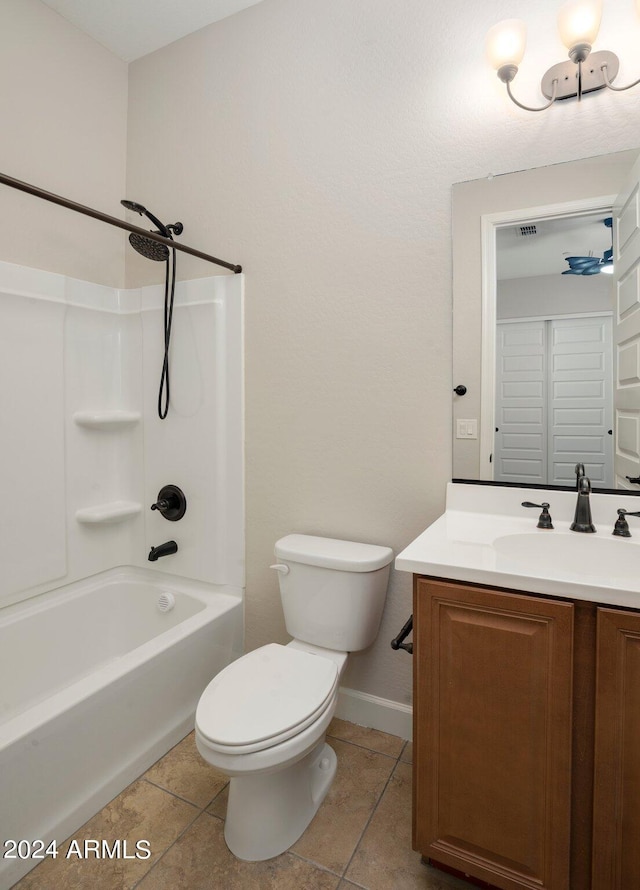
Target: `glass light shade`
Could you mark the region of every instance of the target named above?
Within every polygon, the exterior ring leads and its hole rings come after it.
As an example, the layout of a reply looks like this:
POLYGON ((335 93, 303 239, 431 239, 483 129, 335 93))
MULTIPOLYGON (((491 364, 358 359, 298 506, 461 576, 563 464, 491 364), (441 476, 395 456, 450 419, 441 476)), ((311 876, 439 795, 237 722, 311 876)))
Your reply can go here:
POLYGON ((558 27, 561 39, 567 48, 571 49, 577 45, 582 44, 593 45, 597 37, 602 15, 603 0, 570 0, 560 8, 558 15, 558 27))
POLYGON ((516 19, 502 20, 490 29, 486 37, 486 46, 487 54, 490 64, 497 70, 506 65, 513 65, 518 67, 523 57, 526 44, 526 27, 524 22, 516 19))

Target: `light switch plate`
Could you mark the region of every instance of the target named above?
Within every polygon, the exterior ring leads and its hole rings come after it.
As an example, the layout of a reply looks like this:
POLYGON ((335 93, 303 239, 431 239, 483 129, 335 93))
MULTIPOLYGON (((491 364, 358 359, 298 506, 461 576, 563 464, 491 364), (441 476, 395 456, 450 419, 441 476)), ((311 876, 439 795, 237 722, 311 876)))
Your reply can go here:
POLYGON ((478 439, 477 424, 477 419, 458 419, 456 422, 456 439, 478 439))

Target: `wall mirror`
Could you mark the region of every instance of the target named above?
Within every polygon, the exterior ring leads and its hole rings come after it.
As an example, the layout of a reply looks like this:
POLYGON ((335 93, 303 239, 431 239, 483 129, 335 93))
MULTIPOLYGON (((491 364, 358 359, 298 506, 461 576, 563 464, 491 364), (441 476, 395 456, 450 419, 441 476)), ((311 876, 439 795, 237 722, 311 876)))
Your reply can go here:
POLYGON ((640 490, 640 150, 632 150, 453 185, 453 383, 467 391, 453 396, 453 478, 488 482, 564 486, 575 484, 575 463, 583 462, 594 488, 640 490))

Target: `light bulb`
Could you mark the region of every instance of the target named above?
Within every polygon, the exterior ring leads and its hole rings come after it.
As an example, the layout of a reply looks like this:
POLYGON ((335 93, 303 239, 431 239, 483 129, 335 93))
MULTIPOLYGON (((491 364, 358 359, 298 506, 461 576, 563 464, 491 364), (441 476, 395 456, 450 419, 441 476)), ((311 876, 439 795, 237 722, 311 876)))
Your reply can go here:
POLYGON ((591 47, 596 40, 600 25, 602 13, 603 0, 570 0, 560 8, 558 15, 558 27, 560 35, 562 41, 569 50, 581 45, 591 47))
POLYGON ((493 67, 498 70, 506 66, 513 66, 518 67, 523 57, 526 44, 526 27, 524 22, 514 19, 508 19, 500 22, 490 29, 486 37, 486 47, 488 59, 493 67))

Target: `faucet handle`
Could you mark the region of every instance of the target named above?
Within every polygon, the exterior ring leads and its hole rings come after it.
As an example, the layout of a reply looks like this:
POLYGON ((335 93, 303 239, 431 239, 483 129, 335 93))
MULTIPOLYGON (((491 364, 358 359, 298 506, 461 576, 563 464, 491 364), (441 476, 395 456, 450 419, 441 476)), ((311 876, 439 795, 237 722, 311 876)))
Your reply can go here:
POLYGON ((617 509, 618 517, 615 523, 614 528, 612 533, 614 536, 631 537, 628 523, 626 519, 628 515, 640 517, 640 511, 636 512, 630 512, 623 508, 617 509))
POLYGON ((536 527, 543 529, 554 529, 549 511, 550 504, 547 501, 540 504, 536 504, 525 500, 521 505, 528 508, 538 508, 542 510, 536 527))

